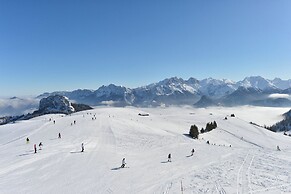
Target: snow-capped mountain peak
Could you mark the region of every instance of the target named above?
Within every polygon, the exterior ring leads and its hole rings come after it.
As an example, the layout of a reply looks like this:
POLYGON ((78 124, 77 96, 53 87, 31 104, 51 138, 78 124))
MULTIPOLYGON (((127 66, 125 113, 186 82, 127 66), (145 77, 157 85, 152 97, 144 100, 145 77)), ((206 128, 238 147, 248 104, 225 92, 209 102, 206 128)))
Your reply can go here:
POLYGON ((276 79, 272 80, 272 82, 276 87, 284 90, 290 88, 291 88, 291 79, 287 80, 283 80, 279 78, 274 78, 276 79))
MULTIPOLYGON (((278 78, 271 80, 266 79, 260 76, 251 76, 237 82, 227 79, 215 79, 210 77, 205 79, 199 80, 192 77, 187 80, 177 77, 173 77, 141 87, 133 88, 128 88, 112 84, 105 86, 104 85, 94 91, 90 90, 76 90, 72 92, 57 92, 51 93, 67 96, 69 99, 79 103, 83 103, 94 106, 109 102, 109 104, 118 104, 121 106, 125 105, 144 106, 176 105, 187 104, 194 104, 204 95, 214 100, 218 103, 227 104, 227 99, 231 99, 234 106, 236 103, 243 104, 250 104, 259 97, 261 101, 268 95, 275 93, 289 94, 291 90, 285 89, 291 86, 291 80, 282 80, 278 78), (243 103, 239 100, 244 98, 243 103)), ((287 105, 282 103, 282 107, 287 105)))
POLYGON ((251 77, 247 77, 242 81, 238 82, 238 86, 242 86, 246 88, 250 88, 251 87, 263 90, 268 89, 276 89, 277 87, 270 81, 260 76, 249 76, 251 77))

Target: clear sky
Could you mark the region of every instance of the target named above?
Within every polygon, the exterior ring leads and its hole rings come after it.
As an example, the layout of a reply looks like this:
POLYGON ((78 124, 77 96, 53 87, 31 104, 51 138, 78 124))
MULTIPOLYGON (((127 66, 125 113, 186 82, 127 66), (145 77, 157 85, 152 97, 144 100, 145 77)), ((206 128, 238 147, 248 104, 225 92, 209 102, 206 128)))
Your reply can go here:
POLYGON ((112 83, 132 87, 146 85, 169 77, 176 76, 186 79, 193 77, 200 79, 209 77, 218 78, 228 78, 236 81, 252 75, 259 75, 271 79, 278 77, 285 79, 291 79, 291 0, 212 0, 130 0, 93 0, 0 0, 0 96, 39 94, 47 91, 70 90, 81 88, 96 89, 100 86, 112 83))

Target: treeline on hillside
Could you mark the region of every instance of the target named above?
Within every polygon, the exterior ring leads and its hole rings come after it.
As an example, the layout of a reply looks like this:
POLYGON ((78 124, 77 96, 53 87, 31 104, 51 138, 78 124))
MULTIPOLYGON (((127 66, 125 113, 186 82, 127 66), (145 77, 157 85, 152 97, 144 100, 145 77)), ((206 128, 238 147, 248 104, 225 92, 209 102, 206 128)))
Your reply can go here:
POLYGON ((189 136, 195 139, 197 139, 199 135, 199 133, 201 133, 205 133, 210 131, 216 128, 217 128, 217 124, 215 120, 214 122, 211 122, 207 123, 205 129, 203 128, 201 128, 200 132, 199 131, 198 127, 194 124, 195 125, 191 125, 189 133, 189 136))
POLYGON ((269 127, 265 127, 268 129, 274 132, 287 131, 291 130, 291 118, 286 118, 282 120, 283 121, 278 122, 275 124, 269 127))
POLYGON ((269 127, 265 127, 268 129, 274 132, 286 131, 290 131, 291 129, 291 110, 289 110, 289 111, 283 114, 284 118, 282 121, 278 122, 275 124, 269 127))

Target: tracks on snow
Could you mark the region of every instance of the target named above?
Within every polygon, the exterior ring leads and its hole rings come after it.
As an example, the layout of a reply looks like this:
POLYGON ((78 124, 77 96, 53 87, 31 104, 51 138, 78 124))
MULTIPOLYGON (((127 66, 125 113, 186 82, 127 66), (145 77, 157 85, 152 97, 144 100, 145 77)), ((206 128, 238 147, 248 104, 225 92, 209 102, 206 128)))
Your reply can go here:
POLYGON ((251 173, 251 168, 253 161, 255 157, 255 155, 254 155, 249 152, 248 152, 246 156, 245 156, 243 161, 241 165, 237 174, 237 194, 250 193, 252 193, 251 184, 251 176, 250 171, 251 173))

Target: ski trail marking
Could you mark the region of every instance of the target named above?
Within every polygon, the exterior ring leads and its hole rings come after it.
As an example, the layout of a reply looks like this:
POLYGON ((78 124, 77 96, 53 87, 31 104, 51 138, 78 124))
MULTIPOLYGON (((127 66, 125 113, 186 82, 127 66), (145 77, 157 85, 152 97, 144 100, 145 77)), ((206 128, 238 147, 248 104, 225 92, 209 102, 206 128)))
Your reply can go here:
MULTIPOLYGON (((219 182, 219 180, 215 180, 214 183, 215 188, 219 194, 226 194, 226 192, 219 182)), ((209 170, 214 177, 215 175, 212 169, 209 169, 209 170)))
POLYGON ((252 194, 251 179, 251 177, 250 172, 251 166, 255 157, 256 156, 252 156, 252 158, 247 170, 248 182, 250 192, 248 192, 252 194))
POLYGON ((173 185, 172 181, 169 185, 168 183, 166 189, 163 193, 164 194, 169 194, 169 192, 172 187, 172 183, 173 185))
POLYGON ((243 180, 241 180, 241 182, 240 184, 240 179, 242 179, 244 178, 240 177, 241 171, 249 155, 249 152, 248 152, 244 159, 244 160, 241 166, 240 167, 240 168, 237 174, 237 194, 241 193, 239 192, 240 188, 242 190, 243 185, 242 184, 243 180))
POLYGON ((291 183, 285 183, 287 184, 282 184, 278 186, 267 187, 262 189, 259 189, 252 191, 254 193, 266 191, 276 189, 281 189, 279 188, 284 187, 291 186, 291 183))

